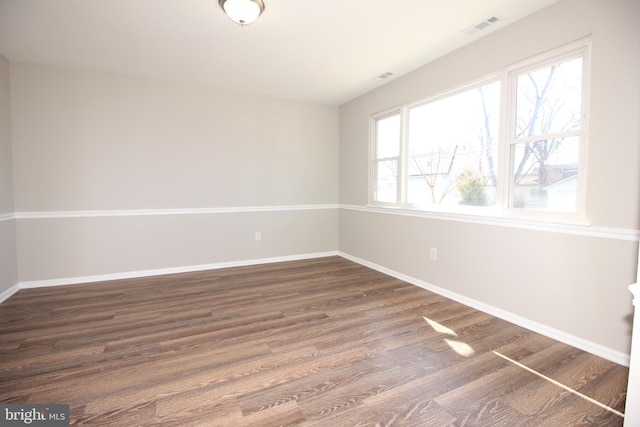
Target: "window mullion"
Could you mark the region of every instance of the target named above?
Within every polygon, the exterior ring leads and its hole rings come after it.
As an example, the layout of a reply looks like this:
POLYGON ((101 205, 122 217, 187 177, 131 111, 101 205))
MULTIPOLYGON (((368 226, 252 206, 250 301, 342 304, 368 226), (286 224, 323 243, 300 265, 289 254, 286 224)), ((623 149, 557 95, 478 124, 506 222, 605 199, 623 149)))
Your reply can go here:
POLYGON ((515 106, 515 100, 514 85, 510 77, 509 73, 505 71, 501 76, 500 119, 499 128, 498 174, 499 178, 496 191, 496 205, 501 209, 506 209, 509 207, 510 193, 512 186, 511 170, 512 168, 510 151, 511 141, 510 135, 514 135, 515 125, 515 115, 509 114, 515 106))
POLYGON ((579 136, 583 133, 581 129, 576 130, 560 132, 544 134, 539 134, 531 136, 515 138, 516 137, 509 138, 511 144, 531 142, 553 139, 566 138, 568 137, 579 136))
POLYGON ((398 200, 400 206, 406 206, 408 203, 408 182, 409 160, 409 144, 408 137, 409 121, 408 108, 406 107, 401 110, 401 140, 399 170, 399 196, 398 200))

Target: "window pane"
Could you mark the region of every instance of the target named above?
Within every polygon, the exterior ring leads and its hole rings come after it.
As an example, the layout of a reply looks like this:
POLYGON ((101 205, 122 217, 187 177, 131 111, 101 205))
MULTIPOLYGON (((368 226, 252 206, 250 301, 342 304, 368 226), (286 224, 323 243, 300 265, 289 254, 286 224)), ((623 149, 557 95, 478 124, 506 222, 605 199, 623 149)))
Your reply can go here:
POLYGON ((517 77, 516 138, 556 133, 579 129, 581 121, 582 85, 582 57, 556 64, 543 69, 522 75, 517 77))
POLYGON ((534 142, 513 144, 511 155, 513 160, 512 171, 514 185, 512 193, 512 208, 539 209, 563 212, 576 212, 578 173, 579 142, 577 137, 550 140, 543 140, 534 142))
POLYGON ((400 151, 401 126, 400 114, 399 114, 377 120, 376 123, 376 158, 379 159, 399 156, 400 151))
POLYGON ((374 197, 375 201, 391 203, 395 203, 397 200, 397 187, 398 183, 397 172, 398 160, 385 160, 383 161, 376 162, 376 168, 375 172, 376 178, 376 185, 374 197))
POLYGON ((408 202, 412 204, 436 204, 450 206, 462 204, 471 205, 493 205, 495 201, 495 190, 497 183, 497 160, 500 89, 499 83, 495 82, 488 85, 466 91, 413 108, 409 112, 408 202))

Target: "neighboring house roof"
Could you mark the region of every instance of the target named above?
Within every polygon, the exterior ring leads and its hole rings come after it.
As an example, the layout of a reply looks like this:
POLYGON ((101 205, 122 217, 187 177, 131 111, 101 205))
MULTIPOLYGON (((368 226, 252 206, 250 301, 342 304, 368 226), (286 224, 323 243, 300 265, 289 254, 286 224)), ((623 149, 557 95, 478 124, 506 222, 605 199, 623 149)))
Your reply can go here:
POLYGON ((575 190, 577 183, 577 175, 573 175, 562 180, 556 182, 543 188, 548 191, 551 190, 561 191, 564 190, 575 190))

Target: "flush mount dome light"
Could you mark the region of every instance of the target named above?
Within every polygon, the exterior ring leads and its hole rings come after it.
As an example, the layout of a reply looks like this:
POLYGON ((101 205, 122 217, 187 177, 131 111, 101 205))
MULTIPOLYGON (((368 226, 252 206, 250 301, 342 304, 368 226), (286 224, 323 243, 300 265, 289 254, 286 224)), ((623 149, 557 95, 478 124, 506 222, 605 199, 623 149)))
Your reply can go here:
POLYGON ((261 0, 219 0, 219 4, 221 7, 231 20, 242 26, 252 24, 261 14, 265 8, 264 2, 261 0))

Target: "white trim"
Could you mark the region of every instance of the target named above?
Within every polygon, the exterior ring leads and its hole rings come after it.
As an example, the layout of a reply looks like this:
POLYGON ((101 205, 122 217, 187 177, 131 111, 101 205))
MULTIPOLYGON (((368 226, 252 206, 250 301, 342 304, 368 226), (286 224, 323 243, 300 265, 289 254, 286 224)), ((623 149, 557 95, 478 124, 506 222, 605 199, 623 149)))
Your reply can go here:
POLYGON ((3 213, 5 214, 0 214, 0 222, 8 221, 13 220, 16 218, 15 213, 3 213))
POLYGON ((340 256, 357 263, 435 293, 497 317, 564 343, 575 347, 624 366, 629 366, 630 360, 629 355, 610 348, 528 319, 504 310, 445 289, 365 260, 353 256, 343 252, 339 252, 340 256))
MULTIPOLYGON (((640 353, 640 308, 640 285, 637 283, 628 286, 633 296, 634 314, 632 328, 631 351, 627 392, 626 394, 627 402, 637 402, 640 398, 640 360, 638 356, 640 353)), ((640 425, 640 407, 636 404, 632 405, 626 405, 625 427, 631 427, 640 425)), ((637 273, 640 277, 640 268, 637 273)))
POLYGON ((292 211, 315 210, 338 209, 340 205, 334 204, 323 204, 319 205, 299 205, 265 206, 231 207, 205 208, 169 209, 146 209, 124 210, 90 210, 68 211, 35 211, 17 212, 12 216, 18 219, 46 219, 69 218, 104 217, 141 216, 168 215, 218 214, 284 211, 292 211))
POLYGON ((539 231, 559 233, 590 237, 636 242, 640 241, 640 230, 592 226, 586 223, 575 223, 551 222, 533 219, 515 218, 507 216, 485 215, 478 213, 469 214, 465 213, 451 213, 428 211, 413 209, 389 207, 360 206, 341 204, 340 209, 372 213, 405 216, 447 221, 452 221, 497 226, 539 231))
POLYGON ((0 294, 0 303, 4 302, 6 300, 20 290, 19 284, 16 284, 11 287, 0 294))
POLYGON ((208 264, 136 271, 98 275, 43 280, 27 281, 18 283, 19 289, 26 289, 79 284, 95 283, 107 281, 155 276, 180 273, 194 272, 244 266, 290 261, 336 256, 339 255, 337 251, 325 252, 266 258, 224 262, 208 264))

